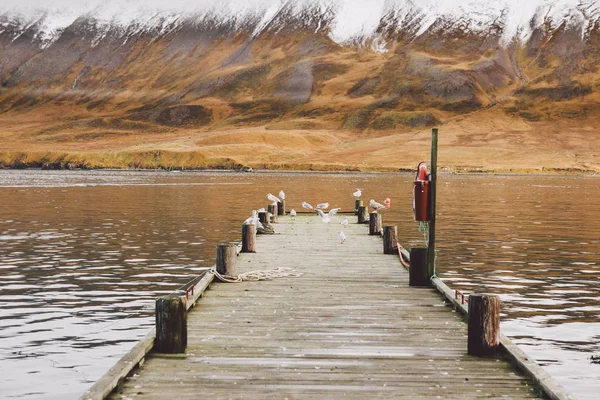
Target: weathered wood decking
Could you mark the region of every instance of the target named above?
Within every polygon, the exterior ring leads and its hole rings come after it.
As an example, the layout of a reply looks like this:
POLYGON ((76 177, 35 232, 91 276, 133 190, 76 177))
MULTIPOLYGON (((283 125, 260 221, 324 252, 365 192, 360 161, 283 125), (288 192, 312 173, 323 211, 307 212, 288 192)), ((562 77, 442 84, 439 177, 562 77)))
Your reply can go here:
POLYGON ((188 347, 185 355, 148 354, 145 363, 109 398, 178 399, 196 398, 234 399, 439 398, 530 398, 538 395, 530 380, 522 376, 505 360, 493 358, 477 358, 467 355, 467 325, 435 289, 408 287, 408 274, 394 255, 382 255, 382 238, 368 235, 368 226, 356 224, 356 217, 349 217, 350 225, 343 229, 349 239, 342 245, 338 239, 339 221, 346 216, 335 217, 328 226, 315 216, 300 216, 295 218, 281 217, 275 227, 277 234, 258 237, 257 254, 241 254, 237 260, 238 272, 288 267, 304 274, 300 277, 279 278, 269 281, 213 284, 188 315, 188 347))

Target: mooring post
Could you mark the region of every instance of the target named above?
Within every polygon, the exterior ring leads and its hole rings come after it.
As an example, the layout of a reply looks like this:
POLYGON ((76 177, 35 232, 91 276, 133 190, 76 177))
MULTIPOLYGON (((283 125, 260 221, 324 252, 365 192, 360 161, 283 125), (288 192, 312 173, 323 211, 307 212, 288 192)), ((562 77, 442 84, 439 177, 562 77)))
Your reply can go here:
POLYGON ((430 214, 428 247, 428 255, 427 260, 428 266, 428 270, 431 271, 432 276, 435 275, 435 264, 436 260, 435 247, 435 237, 436 215, 436 196, 437 174, 437 164, 438 142, 438 128, 432 128, 431 149, 431 169, 430 176, 431 174, 430 191, 430 214))
POLYGON ((184 353, 187 345, 187 314, 185 302, 181 296, 172 295, 161 297, 156 299, 155 306, 155 317, 156 337, 154 345, 156 352, 169 354, 184 353))
POLYGON ((281 216, 283 216, 286 214, 285 201, 284 199, 281 199, 281 201, 277 203, 277 214, 281 216))
POLYGON ((359 206, 358 211, 358 223, 361 224, 365 224, 369 222, 367 206, 359 206))
POLYGON ((252 253, 256 252, 256 236, 257 230, 255 224, 251 223, 252 224, 242 224, 242 248, 241 252, 246 253, 252 253))
POLYGON ((216 271, 221 275, 235 277, 237 276, 236 260, 237 254, 237 245, 234 243, 223 243, 216 246, 216 271))
POLYGON ((268 211, 262 211, 258 213, 258 216, 259 220, 262 224, 267 226, 270 225, 269 216, 267 212, 268 211))
POLYGON ((272 205, 268 205, 268 207, 267 211, 271 214, 270 217, 270 222, 275 223, 277 223, 277 220, 278 208, 277 204, 270 204, 272 205))
POLYGON ((397 235, 397 226, 383 226, 383 254, 398 254, 399 250, 397 247, 398 240, 397 235))
POLYGON ((381 235, 382 215, 376 212, 378 211, 374 211, 370 213, 369 218, 369 234, 372 235, 381 235))
POLYGON ((412 247, 410 251, 409 286, 431 286, 430 280, 433 274, 428 268, 428 247, 421 246, 417 247, 412 247))
POLYGON ((473 294, 469 296, 468 313, 468 354, 481 357, 486 356, 494 356, 498 351, 500 340, 500 301, 498 295, 480 294, 473 294))
POLYGON ((357 215, 358 215, 359 208, 362 206, 364 206, 364 204, 363 200, 357 199, 355 201, 354 214, 357 215))

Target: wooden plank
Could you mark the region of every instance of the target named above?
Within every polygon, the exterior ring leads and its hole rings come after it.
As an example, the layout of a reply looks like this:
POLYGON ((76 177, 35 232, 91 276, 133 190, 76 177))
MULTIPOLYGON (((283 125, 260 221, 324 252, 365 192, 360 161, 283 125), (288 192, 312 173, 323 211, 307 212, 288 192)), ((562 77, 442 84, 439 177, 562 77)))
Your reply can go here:
POLYGON ((348 241, 341 245, 337 235, 337 216, 327 225, 314 215, 279 218, 277 234, 257 238, 261 253, 242 253, 238 260, 239 272, 287 267, 302 273, 301 277, 288 277, 258 282, 224 283, 209 291, 188 316, 188 346, 186 354, 168 355, 151 353, 136 374, 126 379, 120 393, 113 393, 112 398, 196 398, 200 395, 217 399, 282 399, 342 398, 347 399, 382 398, 481 398, 486 397, 533 398, 538 397, 531 380, 517 373, 510 363, 500 358, 480 358, 467 355, 467 328, 460 314, 451 309, 434 288, 408 288, 408 274, 398 261, 398 255, 381 255, 382 239, 369 235, 366 226, 357 224, 357 216, 344 228, 348 241))
POLYGON ((126 377, 132 370, 142 363, 147 353, 153 348, 156 333, 153 327, 150 332, 141 340, 126 354, 86 392, 80 398, 80 400, 101 400, 106 398, 126 377))
MULTIPOLYGON (((532 360, 506 336, 500 333, 500 345, 513 364, 514 364, 530 378, 533 380, 536 385, 540 387, 546 396, 553 400, 574 400, 575 398, 571 395, 534 361, 532 360)), ((432 279, 433 285, 460 311, 466 316, 468 316, 468 303, 462 303, 461 299, 455 299, 454 291, 447 286, 440 278, 436 277, 432 279)))
POLYGON ((209 286, 214 280, 214 273, 207 271, 197 284, 193 288, 190 292, 191 293, 186 300, 186 310, 188 310, 195 305, 199 298, 203 296, 204 293, 209 286))
MULTIPOLYGON (((153 348, 156 335, 156 331, 153 327, 145 337, 138 341, 132 349, 127 353, 88 390, 80 398, 80 400, 102 400, 109 396, 114 390, 132 370, 138 367, 143 363, 146 356, 153 348)), ((186 309, 192 308, 195 303, 204 293, 214 278, 214 274, 207 271, 199 282, 194 286, 192 294, 186 301, 186 309)))

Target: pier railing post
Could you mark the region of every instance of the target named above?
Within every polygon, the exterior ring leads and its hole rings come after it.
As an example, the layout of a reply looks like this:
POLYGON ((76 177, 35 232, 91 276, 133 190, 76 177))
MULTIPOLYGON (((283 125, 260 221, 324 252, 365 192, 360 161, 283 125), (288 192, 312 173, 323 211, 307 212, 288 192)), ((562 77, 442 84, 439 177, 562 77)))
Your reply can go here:
POLYGON ((399 250, 397 247, 398 240, 397 233, 397 226, 383 226, 383 254, 398 254, 399 250))
POLYGON ((428 266, 428 251, 427 247, 412 247, 410 251, 409 286, 431 286, 430 280, 434 272, 430 272, 428 266))
POLYGON ((268 211, 271 215, 270 218, 270 222, 275 223, 277 223, 278 206, 275 204, 270 204, 272 205, 268 205, 268 211))
POLYGON ((364 204, 363 200, 358 199, 356 200, 355 201, 354 214, 357 215, 358 215, 359 208, 362 206, 364 206, 364 204))
POLYGON ((369 222, 368 219, 368 211, 366 206, 359 206, 358 211, 358 223, 361 224, 365 224, 369 222))
POLYGON ((256 252, 256 234, 257 232, 256 225, 252 223, 253 224, 242 224, 242 248, 241 252, 246 253, 252 253, 256 252))
POLYGON ((377 211, 374 211, 370 213, 369 218, 369 234, 372 235, 381 235, 382 217, 377 211))
POLYGON ((156 339, 154 344, 156 352, 169 354, 184 353, 187 345, 187 314, 185 302, 181 296, 173 295, 156 298, 155 309, 156 339))
POLYGON ((469 296, 468 315, 468 354, 476 356, 492 356, 496 354, 498 350, 500 341, 500 301, 498 295, 478 294, 473 294, 469 296))
POLYGON ((237 245, 234 243, 222 243, 217 246, 216 251, 216 271, 221 275, 225 275, 233 277, 237 276, 236 260, 237 254, 237 245))
POLYGON ((283 216, 286 214, 285 201, 284 199, 281 199, 281 201, 277 203, 277 214, 283 216))

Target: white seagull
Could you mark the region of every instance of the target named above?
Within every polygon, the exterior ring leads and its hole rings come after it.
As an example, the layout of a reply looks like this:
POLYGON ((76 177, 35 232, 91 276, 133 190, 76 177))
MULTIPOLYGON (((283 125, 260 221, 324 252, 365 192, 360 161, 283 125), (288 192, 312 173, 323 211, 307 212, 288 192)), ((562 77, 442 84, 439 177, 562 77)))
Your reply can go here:
POLYGON ((282 201, 277 197, 273 195, 270 193, 269 192, 267 196, 268 200, 269 200, 274 203, 278 203, 282 201))
POLYGON ((330 216, 329 214, 325 214, 321 209, 316 209, 317 214, 319 215, 324 223, 329 223, 330 221, 330 216))
POLYGON ((291 211, 290 209, 290 216, 292 217, 296 217, 296 212, 293 208, 291 211))
POLYGON ((283 190, 280 190, 279 194, 279 198, 283 200, 285 200, 285 194, 283 190))
POLYGON ((356 192, 353 193, 353 196, 357 199, 359 199, 361 197, 362 193, 361 189, 358 189, 357 187, 356 192))
POLYGON ((339 235, 339 237, 341 244, 345 244, 343 243, 347 240, 346 236, 343 231, 340 231, 338 235, 339 235))
POLYGON ((266 209, 264 208, 260 208, 256 211, 259 213, 262 212, 266 212, 266 209))
POLYGON ((372 199, 371 199, 369 204, 373 209, 379 211, 377 210, 382 210, 386 208, 387 207, 382 204, 377 202, 372 199))
POLYGON ((303 202, 302 205, 303 208, 306 209, 313 209, 313 207, 309 204, 305 202, 303 202))
POLYGON ((344 227, 346 227, 347 226, 349 222, 347 218, 346 218, 339 223, 344 227))
POLYGON ((251 216, 244 221, 244 224, 252 224, 256 226, 258 228, 262 228, 263 226, 261 222, 260 222, 258 218, 257 212, 256 210, 252 210, 251 216))
POLYGON ((335 209, 331 209, 328 213, 330 217, 331 217, 340 211, 340 208, 333 208, 335 209))
POLYGON ((316 205, 316 208, 319 209, 327 209, 329 207, 329 203, 325 202, 326 203, 320 203, 316 205))

